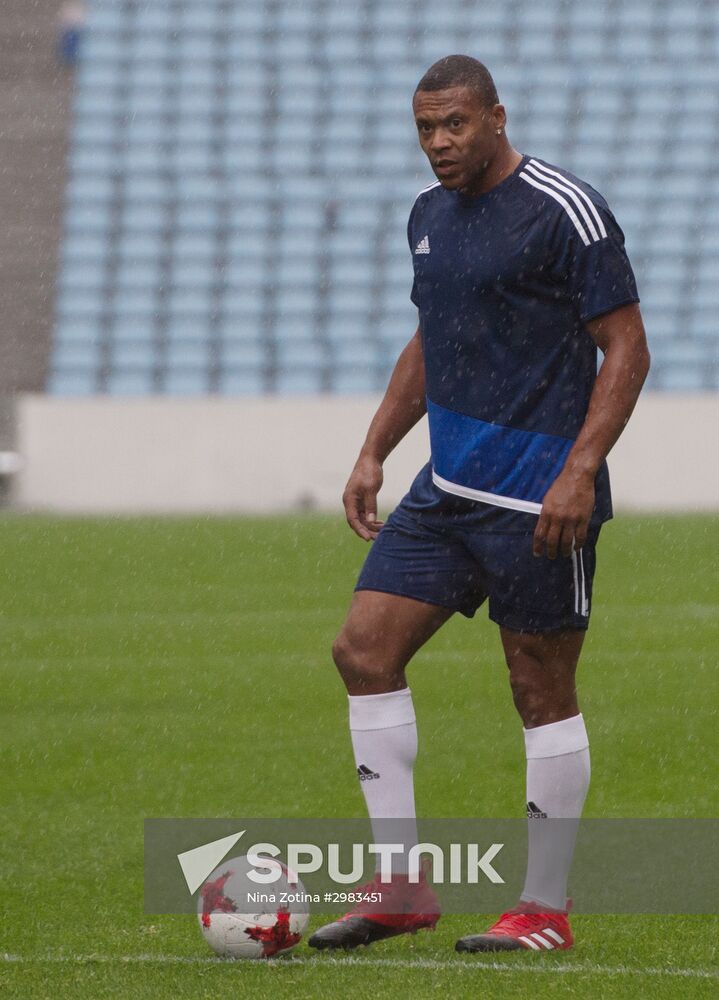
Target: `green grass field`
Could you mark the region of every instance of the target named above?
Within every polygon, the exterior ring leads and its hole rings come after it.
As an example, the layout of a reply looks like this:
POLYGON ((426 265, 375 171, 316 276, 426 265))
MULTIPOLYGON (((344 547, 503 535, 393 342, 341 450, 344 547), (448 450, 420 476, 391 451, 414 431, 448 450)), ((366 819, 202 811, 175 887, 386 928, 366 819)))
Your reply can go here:
MULTIPOLYGON (((330 662, 329 645, 343 617, 364 548, 339 519, 77 520, 11 516, 0 521, 2 686, 2 927, 0 995, 14 998, 381 997, 686 998, 719 996, 718 917, 576 917, 574 951, 551 955, 513 954, 496 959, 454 955, 454 939, 482 925, 481 918, 445 917, 435 933, 379 944, 345 960, 315 954, 303 943, 288 958, 266 963, 227 963, 211 959, 192 916, 147 917, 142 900, 143 818, 151 816, 361 816, 361 791, 354 779, 343 689, 330 662)), ((591 816, 719 816, 716 650, 719 646, 719 517, 621 518, 606 527, 600 546, 593 621, 580 669, 580 692, 592 742, 593 779, 586 811, 591 816)), ((523 741, 511 702, 497 632, 481 611, 475 621, 453 620, 417 658, 410 676, 420 727, 417 796, 422 813, 435 816, 520 816, 523 810, 523 741)))

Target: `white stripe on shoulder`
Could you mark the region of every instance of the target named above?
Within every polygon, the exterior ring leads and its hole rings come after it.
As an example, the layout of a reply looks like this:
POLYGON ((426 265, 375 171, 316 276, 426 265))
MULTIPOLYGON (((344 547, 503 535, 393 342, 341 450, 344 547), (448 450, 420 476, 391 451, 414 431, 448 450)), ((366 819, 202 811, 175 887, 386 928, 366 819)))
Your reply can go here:
POLYGON ((595 219, 598 228, 603 239, 608 235, 600 214, 591 198, 577 185, 565 177, 557 171, 534 159, 530 159, 529 163, 540 170, 557 178, 564 184, 574 189, 586 203, 595 219))
POLYGON ((559 193, 557 189, 541 183, 523 170, 519 175, 523 179, 532 186, 548 194, 558 202, 564 208, 579 234, 584 244, 589 245, 591 241, 578 217, 566 199, 559 193))
POLYGON ((436 181, 419 191, 415 198, 415 203, 421 195, 441 185, 441 181, 436 181))
POLYGON ((581 214, 589 230, 593 242, 599 241, 600 237, 588 212, 583 202, 572 188, 566 184, 548 177, 530 162, 525 169, 532 173, 533 175, 547 184, 554 187, 568 195, 574 203, 581 214))

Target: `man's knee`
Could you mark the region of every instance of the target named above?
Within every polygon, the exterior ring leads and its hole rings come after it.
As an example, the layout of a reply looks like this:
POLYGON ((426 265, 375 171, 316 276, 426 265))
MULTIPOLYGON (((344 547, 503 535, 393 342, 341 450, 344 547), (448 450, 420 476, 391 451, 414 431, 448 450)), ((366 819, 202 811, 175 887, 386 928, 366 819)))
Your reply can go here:
POLYGON ((381 637, 366 624, 354 622, 351 619, 347 621, 332 645, 332 654, 334 662, 348 688, 367 690, 390 690, 405 686, 404 671, 406 664, 394 649, 387 636, 383 642, 381 637))
POLYGON ((546 714, 548 704, 554 700, 551 692, 547 688, 541 676, 535 671, 529 671, 510 667, 510 683, 514 704, 525 725, 530 726, 541 724, 546 714))
POLYGON ((572 657, 567 658, 557 654, 558 650, 549 650, 546 642, 536 642, 534 637, 528 636, 526 642, 519 642, 513 647, 504 646, 514 704, 526 727, 548 724, 573 715, 578 711, 576 697, 575 674, 576 660, 572 657))
POLYGON ((372 591, 360 591, 355 594, 345 623, 332 648, 333 657, 350 694, 383 693, 404 688, 406 684, 405 669, 414 654, 452 614, 450 610, 399 596, 372 591))
POLYGON ((354 629, 346 625, 335 640, 331 649, 334 662, 344 680, 355 684, 370 683, 381 677, 385 676, 389 668, 391 673, 391 665, 386 663, 378 656, 375 645, 364 631, 354 629))
POLYGON ((360 654, 360 649, 348 633, 346 627, 337 635, 332 645, 332 658, 338 670, 342 673, 346 671, 355 670, 357 665, 360 654))

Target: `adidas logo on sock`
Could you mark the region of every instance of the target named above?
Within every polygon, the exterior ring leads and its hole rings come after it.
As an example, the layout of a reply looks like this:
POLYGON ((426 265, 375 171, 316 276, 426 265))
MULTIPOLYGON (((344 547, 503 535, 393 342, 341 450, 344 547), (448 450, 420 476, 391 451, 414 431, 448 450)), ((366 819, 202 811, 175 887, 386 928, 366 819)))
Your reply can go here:
POLYGON ((430 249, 429 238, 426 234, 425 236, 417 245, 414 252, 416 254, 430 254, 430 249))
POLYGON ((528 818, 547 818, 547 814, 538 807, 535 803, 531 801, 527 803, 527 814, 528 818))
POLYGON ((357 773, 360 781, 366 781, 380 778, 380 774, 371 770, 370 768, 363 764, 362 764, 357 767, 357 773))

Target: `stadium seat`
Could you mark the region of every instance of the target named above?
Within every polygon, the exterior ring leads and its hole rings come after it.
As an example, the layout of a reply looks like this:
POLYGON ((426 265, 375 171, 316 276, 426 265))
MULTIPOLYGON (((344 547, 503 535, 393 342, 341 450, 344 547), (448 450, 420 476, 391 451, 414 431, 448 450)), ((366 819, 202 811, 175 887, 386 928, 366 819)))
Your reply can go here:
POLYGON ((137 261, 135 258, 120 263, 115 276, 115 281, 118 294, 123 295, 126 290, 143 289, 155 289, 162 279, 161 268, 156 260, 137 261))
POLYGON ((110 305, 115 317, 126 319, 146 319, 156 316, 158 304, 157 288, 148 289, 126 289, 121 294, 117 291, 110 305))
POLYGON ((206 294, 209 288, 219 282, 220 274, 217 268, 213 266, 213 262, 205 260, 196 261, 174 260, 169 271, 169 281, 174 288, 197 289, 206 294))
POLYGON ((318 296, 315 288, 302 288, 280 287, 275 295, 273 305, 279 319, 300 316, 306 316, 314 314, 318 307, 318 296))
POLYGON ((710 388, 710 373, 695 365, 667 366, 660 364, 657 369, 658 387, 665 390, 687 392, 696 392, 710 388))
POLYGON ((109 364, 121 369, 136 369, 149 370, 159 360, 156 346, 150 342, 129 342, 119 341, 112 344, 109 355, 109 364))
POLYGON ((338 316, 370 314, 372 303, 369 289, 355 288, 340 288, 332 287, 328 299, 330 314, 338 316))
POLYGON ((99 342, 89 343, 77 340, 68 342, 58 340, 55 344, 51 359, 51 367, 53 371, 96 372, 101 362, 101 352, 99 342))
POLYGON ((227 50, 231 62, 238 64, 260 62, 266 51, 266 44, 262 35, 249 32, 238 35, 234 35, 229 38, 227 50))
POLYGON ((118 5, 106 6, 98 6, 93 7, 89 14, 88 20, 90 30, 100 33, 107 32, 117 32, 123 30, 127 22, 128 9, 118 5))
POLYGON ((164 34, 144 35, 138 31, 138 36, 134 42, 132 54, 134 62, 142 64, 156 62, 166 59, 172 55, 172 47, 169 33, 164 34))
POLYGON ((381 379, 378 378, 376 369, 368 367, 362 368, 352 366, 348 368, 338 368, 333 372, 332 387, 335 392, 346 394, 369 394, 376 393, 381 387, 381 379))
POLYGON ((267 381, 262 369, 250 369, 243 366, 240 370, 225 366, 220 373, 218 391, 223 394, 232 396, 241 395, 258 395, 264 393, 267 389, 267 381))
POLYGON ((99 319, 103 314, 105 307, 105 303, 99 288, 73 288, 61 287, 57 304, 58 314, 67 318, 88 320, 92 318, 99 319))
POLYGON ((328 38, 331 44, 335 37, 360 30, 364 24, 365 12, 359 3, 349 5, 339 4, 330 5, 325 14, 328 28, 328 38))
POLYGON ((86 346, 90 350, 103 339, 103 328, 94 318, 84 319, 71 316, 57 316, 54 340, 56 344, 62 344, 79 343, 86 346))
POLYGON ((315 340, 298 341, 300 340, 286 341, 278 337, 276 345, 276 363, 281 371, 290 371, 296 368, 321 371, 327 359, 327 347, 315 340))
POLYGON ((155 385, 153 372, 149 369, 128 370, 116 368, 111 370, 107 380, 107 391, 110 395, 125 396, 148 395, 154 391, 155 385))
POLYGON ((265 343, 267 325, 265 317, 259 308, 253 313, 234 311, 228 308, 226 303, 222 298, 218 303, 217 315, 211 320, 211 328, 218 339, 223 342, 227 342, 238 339, 245 339, 260 343, 265 343))
MULTIPOLYGON (((404 34, 412 31, 415 27, 415 11, 408 5, 398 5, 389 4, 380 6, 374 13, 373 22, 374 29, 380 33, 404 34)), ((428 12, 435 12, 433 7, 424 8, 425 19, 428 12)), ((447 16, 446 8, 444 8, 445 16, 447 16)))
POLYGON ((231 367, 235 369, 240 369, 247 367, 254 369, 262 368, 267 361, 267 350, 265 344, 259 341, 250 339, 224 340, 220 347, 220 362, 223 367, 231 367))
POLYGON ((275 388, 278 393, 290 395, 295 394, 315 394, 323 390, 322 372, 318 369, 312 368, 303 369, 299 368, 280 370, 277 374, 275 382, 275 388))
POLYGON ((96 372, 87 370, 79 371, 59 371, 51 369, 49 373, 48 384, 48 391, 53 395, 63 397, 77 397, 94 395, 97 391, 97 377, 96 372))
POLYGON ((171 248, 171 253, 174 260, 211 260, 215 258, 217 250, 216 233, 201 234, 197 233, 186 234, 176 229, 171 248))
POLYGON ((339 317, 331 317, 329 321, 325 332, 330 344, 336 345, 344 343, 359 343, 364 344, 368 338, 370 327, 368 318, 357 318, 350 316, 343 316, 339 317))
POLYGON ((196 318, 204 319, 209 315, 212 304, 212 294, 208 288, 188 288, 184 286, 171 288, 167 300, 167 315, 169 320, 196 318))
POLYGON ((198 344, 209 345, 212 340, 215 329, 214 320, 207 315, 189 315, 181 314, 173 317, 167 316, 162 326, 163 332, 168 345, 177 344, 183 345, 188 344, 198 344))
POLYGON ((682 333, 682 325, 676 314, 676 295, 674 301, 675 308, 670 313, 657 311, 653 308, 644 309, 644 318, 649 344, 652 349, 661 342, 671 342, 682 333))
POLYGON ((326 210, 326 206, 316 204, 309 202, 294 202, 283 205, 280 220, 282 229, 290 231, 293 238, 304 239, 306 233, 313 233, 324 226, 326 210))
POLYGON ((208 203, 187 203, 178 205, 175 217, 175 224, 180 231, 212 233, 216 232, 220 226, 220 213, 217 205, 208 203))
POLYGON ((157 33, 157 37, 168 37, 175 25, 174 12, 169 5, 159 4, 141 4, 134 9, 134 25, 138 42, 150 32, 157 33))
POLYGON ((360 369, 370 368, 374 369, 380 361, 384 352, 376 342, 372 342, 365 337, 349 340, 335 340, 332 345, 332 356, 334 365, 346 372, 353 367, 360 369))
POLYGON ((299 258, 294 260, 290 259, 281 259, 274 276, 279 283, 289 286, 314 287, 318 281, 320 269, 320 262, 315 258, 299 258))
POLYGON ((244 319, 255 320, 260 317, 264 317, 265 311, 265 295, 263 290, 259 288, 250 288, 239 290, 225 288, 219 298, 218 307, 219 312, 227 319, 241 323, 244 319))
POLYGON ((329 274, 332 281, 341 288, 351 285, 358 285, 366 289, 372 287, 377 270, 377 265, 375 261, 365 259, 353 260, 351 258, 337 257, 330 262, 329 274))
POLYGON ((169 367, 165 372, 163 383, 164 392, 171 395, 183 396, 206 395, 210 390, 210 385, 208 373, 194 366, 183 368, 175 368, 169 367))
POLYGON ((168 342, 165 351, 165 362, 169 368, 183 370, 196 368, 203 371, 207 370, 210 360, 210 346, 209 341, 201 339, 195 340, 177 340, 168 342))
POLYGON ((687 333, 699 343, 703 340, 707 342, 701 345, 703 356, 707 359, 713 356, 714 361, 719 360, 717 356, 717 348, 719 341, 719 288, 714 295, 713 303, 703 299, 704 311, 699 311, 699 295, 694 303, 696 307, 691 316, 688 325, 687 333))
POLYGON ((152 316, 144 317, 118 318, 116 315, 108 325, 108 333, 111 343, 117 344, 126 342, 131 343, 144 342, 149 343, 154 340, 157 324, 152 316))
POLYGON ((68 290, 83 289, 99 289, 104 286, 106 279, 106 262, 101 260, 78 262, 66 262, 62 269, 60 279, 63 288, 68 290))

